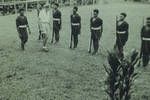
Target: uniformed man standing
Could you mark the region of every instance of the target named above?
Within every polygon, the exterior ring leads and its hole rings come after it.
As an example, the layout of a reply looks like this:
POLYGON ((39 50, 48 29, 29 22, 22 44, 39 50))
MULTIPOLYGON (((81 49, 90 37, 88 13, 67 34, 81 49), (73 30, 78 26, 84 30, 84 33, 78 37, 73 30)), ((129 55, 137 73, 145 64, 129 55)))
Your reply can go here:
POLYGON ((72 40, 74 41, 74 47, 73 48, 77 48, 78 42, 78 36, 81 32, 81 18, 79 14, 77 13, 78 9, 78 7, 74 7, 73 10, 73 14, 71 16, 71 41, 70 48, 72 48, 72 40))
POLYGON ((59 6, 59 4, 58 3, 54 3, 53 17, 53 28, 52 39, 51 43, 53 43, 53 39, 55 35, 55 43, 58 43, 59 41, 60 36, 59 32, 61 28, 61 24, 62 22, 61 17, 61 13, 58 8, 59 6))
POLYGON ((39 20, 42 37, 43 43, 43 49, 44 51, 48 51, 47 45, 48 35, 50 31, 49 32, 50 28, 50 16, 49 5, 47 4, 45 4, 43 9, 40 11, 39 16, 39 20))
POLYGON ((16 27, 19 34, 19 36, 21 40, 21 46, 22 50, 25 50, 25 45, 28 40, 28 36, 27 27, 29 30, 29 34, 31 34, 30 29, 28 23, 27 17, 24 15, 24 9, 21 8, 19 11, 20 15, 17 17, 16 22, 16 27))
POLYGON ((150 58, 150 17, 148 17, 146 23, 147 24, 143 26, 141 32, 141 43, 142 41, 141 45, 142 43, 141 50, 141 54, 143 65, 144 67, 148 65, 150 58))
POLYGON ((92 54, 94 55, 98 52, 99 46, 99 41, 102 35, 103 29, 103 20, 102 19, 98 17, 99 11, 100 10, 96 9, 92 12, 94 13, 94 17, 91 18, 90 22, 91 36, 91 43, 90 43, 91 45, 93 41, 93 46, 94 50, 92 54))
POLYGON ((116 20, 116 43, 114 47, 116 51, 117 49, 118 53, 118 57, 121 59, 125 58, 124 57, 123 48, 125 45, 128 39, 128 36, 129 24, 125 21, 126 15, 127 17, 126 13, 121 13, 118 21, 117 17, 116 20))

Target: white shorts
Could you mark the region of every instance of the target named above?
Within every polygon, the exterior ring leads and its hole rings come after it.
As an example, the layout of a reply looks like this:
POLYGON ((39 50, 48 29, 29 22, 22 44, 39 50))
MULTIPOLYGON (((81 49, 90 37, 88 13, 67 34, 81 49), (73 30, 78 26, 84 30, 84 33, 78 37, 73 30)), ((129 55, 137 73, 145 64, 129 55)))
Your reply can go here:
POLYGON ((49 33, 50 25, 47 23, 41 23, 43 22, 39 23, 39 27, 41 31, 41 33, 48 34, 49 33))

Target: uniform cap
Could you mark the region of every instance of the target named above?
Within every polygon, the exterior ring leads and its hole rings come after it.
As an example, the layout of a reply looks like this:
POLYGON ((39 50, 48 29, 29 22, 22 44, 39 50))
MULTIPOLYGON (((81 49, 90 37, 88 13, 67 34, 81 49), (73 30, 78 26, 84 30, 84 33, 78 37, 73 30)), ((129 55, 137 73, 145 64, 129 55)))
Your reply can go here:
POLYGON ((119 15, 123 15, 125 17, 128 15, 126 13, 122 13, 119 15))
POLYGON ((150 21, 150 17, 147 17, 146 20, 149 21, 150 21))
POLYGON ((99 10, 98 9, 94 9, 93 13, 94 12, 99 13, 99 10))
POLYGON ((59 4, 58 3, 54 3, 54 6, 55 4, 58 8, 59 6, 59 4))
POLYGON ((147 17, 146 19, 146 23, 150 24, 150 17, 147 17))
POLYGON ((19 12, 24 11, 24 8, 21 8, 20 7, 19 12))
POLYGON ((76 9, 74 10, 78 11, 78 7, 75 6, 73 9, 76 9))

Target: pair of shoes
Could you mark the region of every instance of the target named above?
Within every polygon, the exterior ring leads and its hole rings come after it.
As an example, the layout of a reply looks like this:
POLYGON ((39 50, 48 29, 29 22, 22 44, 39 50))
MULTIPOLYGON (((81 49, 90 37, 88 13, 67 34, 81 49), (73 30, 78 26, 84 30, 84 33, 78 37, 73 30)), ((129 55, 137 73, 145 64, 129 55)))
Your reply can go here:
POLYGON ((92 55, 96 55, 97 53, 95 50, 92 54, 92 55))
POLYGON ((147 64, 143 64, 143 67, 147 67, 149 65, 147 64))
POLYGON ((24 44, 22 42, 21 44, 21 49, 24 50, 25 50, 24 44))
POLYGON ((72 49, 72 46, 68 47, 71 49, 72 49))
POLYGON ((72 47, 75 49, 78 47, 76 46, 72 47))
POLYGON ((53 44, 53 40, 52 39, 51 44, 53 44))
POLYGON ((58 44, 58 41, 57 41, 53 44, 58 44))
POLYGON ((76 50, 77 48, 78 47, 74 47, 73 50, 76 50))
POLYGON ((39 36, 38 40, 41 40, 41 36, 39 36))
POLYGON ((47 47, 44 46, 42 49, 44 50, 42 51, 48 52, 49 51, 47 47))

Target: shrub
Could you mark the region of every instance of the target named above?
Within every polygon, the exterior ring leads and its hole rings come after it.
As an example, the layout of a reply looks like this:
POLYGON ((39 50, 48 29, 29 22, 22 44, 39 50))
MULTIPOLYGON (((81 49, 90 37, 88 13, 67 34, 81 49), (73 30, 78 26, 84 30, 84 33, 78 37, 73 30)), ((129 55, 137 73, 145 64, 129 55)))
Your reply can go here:
POLYGON ((139 59, 138 58, 138 52, 134 51, 133 51, 130 56, 129 59, 125 59, 121 61, 117 56, 115 53, 109 53, 108 58, 108 60, 109 66, 104 65, 105 70, 108 76, 107 75, 106 83, 107 87, 106 90, 107 95, 108 93, 109 99, 110 100, 130 100, 132 92, 133 92, 131 88, 133 84, 135 77, 136 79, 137 73, 135 73, 135 69, 136 63, 137 63, 139 59))

